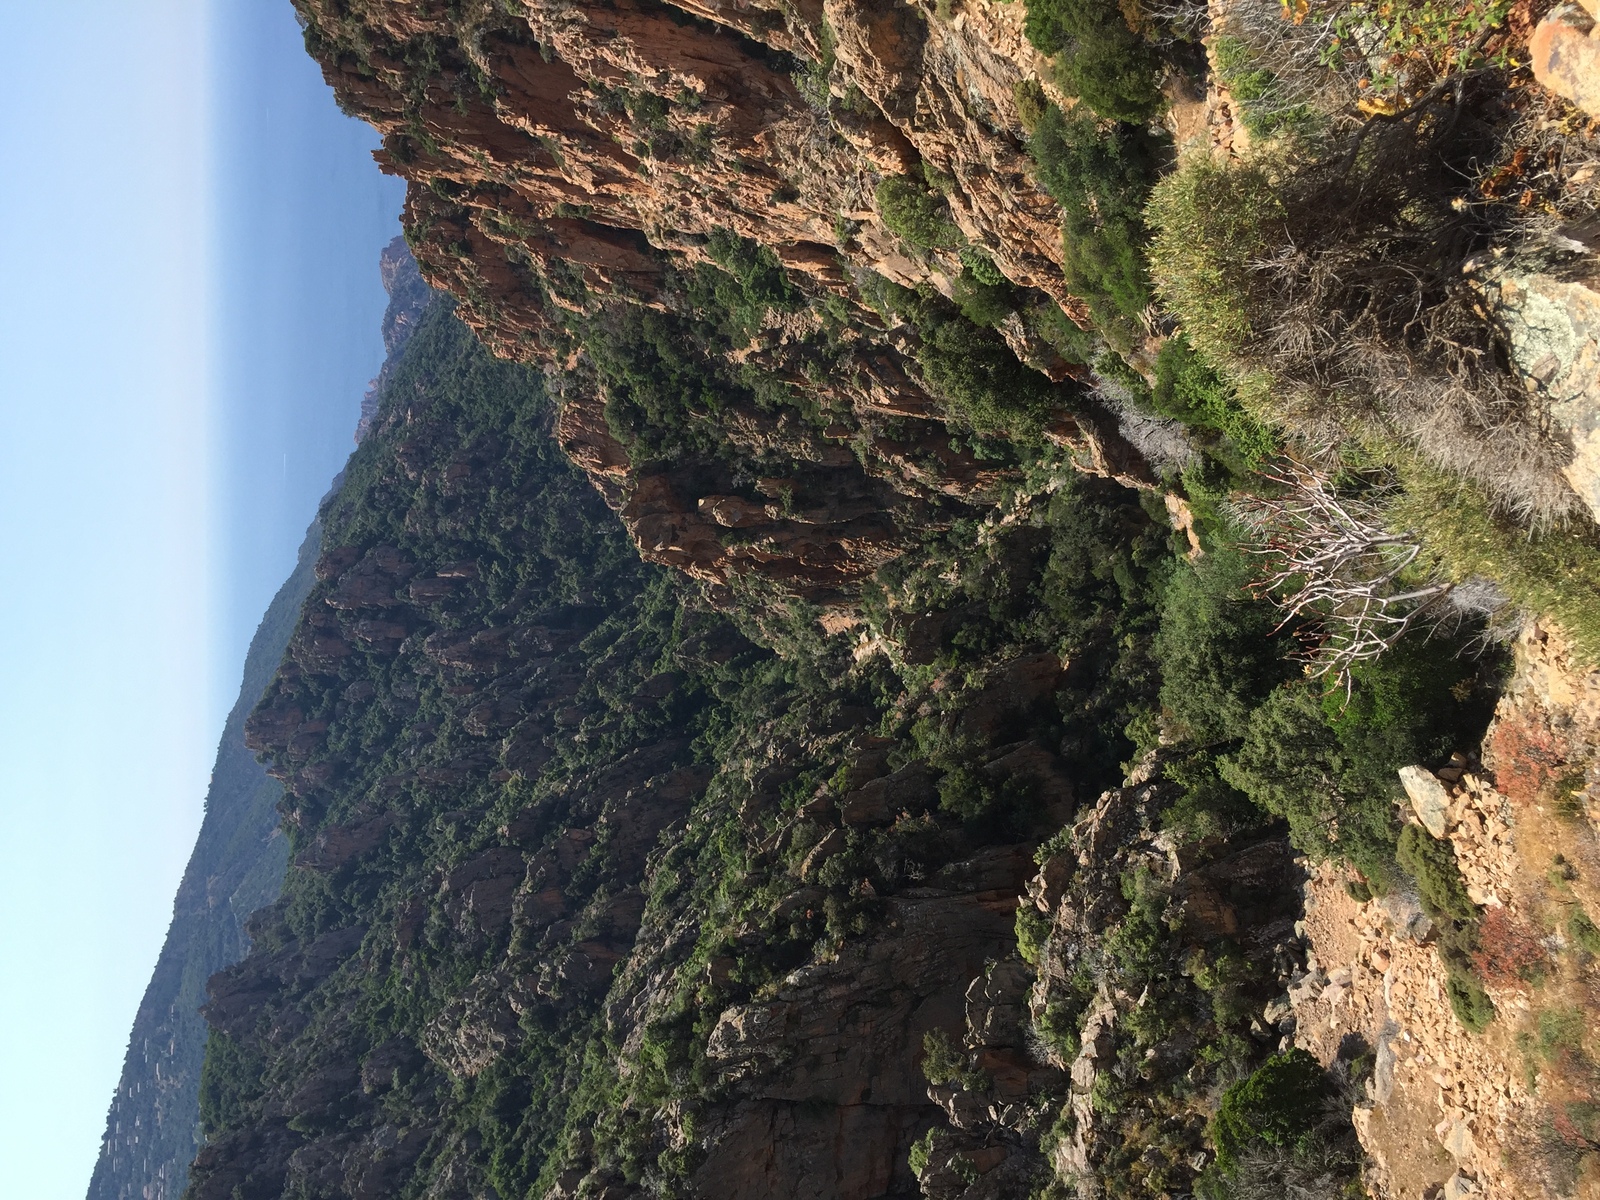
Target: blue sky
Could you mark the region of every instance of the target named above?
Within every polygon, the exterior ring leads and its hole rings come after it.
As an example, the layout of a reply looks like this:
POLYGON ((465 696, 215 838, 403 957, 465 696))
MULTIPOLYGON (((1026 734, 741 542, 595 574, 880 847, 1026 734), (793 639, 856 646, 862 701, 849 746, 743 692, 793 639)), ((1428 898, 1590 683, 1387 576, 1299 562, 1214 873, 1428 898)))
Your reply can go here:
POLYGON ((340 114, 301 46, 288 0, 76 0, 72 4, 0 2, 0 43, 8 47, 8 98, 0 119, 0 565, 0 848, 0 1149, 5 1195, 34 1200, 80 1200, 88 1183, 133 1016, 170 917, 172 897, 195 836, 215 744, 255 622, 286 573, 317 500, 349 452, 361 389, 380 363, 378 250, 398 230, 399 184, 381 178, 367 156, 373 134, 340 114))

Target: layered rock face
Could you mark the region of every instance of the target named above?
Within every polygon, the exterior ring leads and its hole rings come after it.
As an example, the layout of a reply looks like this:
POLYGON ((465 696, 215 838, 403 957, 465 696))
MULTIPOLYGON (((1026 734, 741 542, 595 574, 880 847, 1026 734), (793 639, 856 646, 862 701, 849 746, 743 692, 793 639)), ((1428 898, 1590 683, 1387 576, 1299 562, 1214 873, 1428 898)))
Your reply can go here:
MULTIPOLYGON (((410 181, 405 225, 425 276, 461 299, 461 315, 496 353, 545 366, 564 407, 558 436, 624 518, 644 555, 718 585, 755 573, 811 598, 832 599, 905 550, 920 531, 939 527, 993 496, 998 470, 946 426, 952 382, 928 356, 924 329, 865 307, 857 290, 863 274, 949 295, 966 258, 1029 292, 1040 319, 1065 327, 1083 311, 1063 290, 1056 206, 1031 184, 1013 87, 1037 64, 1021 33, 1021 5, 972 4, 952 20, 912 5, 619 5, 553 6, 337 5, 301 0, 308 44, 343 104, 383 132, 382 165, 410 181), (916 249, 890 231, 874 197, 880 180, 934 180, 948 214, 932 248, 916 249), (694 291, 714 263, 724 289, 776 304, 738 327, 709 332, 681 316, 708 307, 694 291), (721 389, 635 397, 641 340, 654 378, 673 375, 658 360, 683 354, 726 382, 721 389), (715 427, 708 444, 664 446, 641 434, 664 415, 715 427), (789 279, 775 292, 750 274, 758 246, 789 279)), ((1083 374, 1015 316, 995 332, 970 327, 953 372, 1027 371, 1031 387, 1054 388, 1046 433, 1090 470, 1143 480, 1144 465, 1072 378, 1083 374)))

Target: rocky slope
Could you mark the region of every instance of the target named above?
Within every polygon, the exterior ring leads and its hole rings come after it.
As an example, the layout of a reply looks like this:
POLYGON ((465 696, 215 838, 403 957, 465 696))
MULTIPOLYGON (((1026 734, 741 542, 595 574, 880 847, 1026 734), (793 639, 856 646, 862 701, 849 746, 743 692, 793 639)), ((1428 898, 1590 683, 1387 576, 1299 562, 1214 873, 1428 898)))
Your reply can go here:
POLYGON ((1307 884, 1304 928, 1313 957, 1290 989, 1298 1044, 1328 1059, 1353 1038, 1372 1055, 1372 1078, 1356 1111, 1356 1127, 1372 1159, 1371 1182, 1377 1194, 1536 1198, 1597 1195, 1593 1029, 1597 1017, 1596 956, 1600 949, 1593 916, 1600 908, 1595 817, 1595 757, 1600 721, 1600 676, 1573 660, 1560 635, 1533 625, 1517 644, 1516 669, 1479 758, 1475 755, 1414 782, 1410 819, 1448 839, 1468 897, 1481 910, 1478 959, 1497 1017, 1480 1035, 1463 1028, 1444 1002, 1449 974, 1434 946, 1439 934, 1413 894, 1363 901, 1352 895, 1340 870, 1319 871, 1307 884))
POLYGON ((175 900, 173 920, 132 1028, 127 1058, 107 1118, 107 1128, 89 1189, 89 1200, 177 1200, 184 1190, 190 1161, 201 1144, 198 1093, 207 1032, 199 1011, 207 978, 245 955, 249 942, 244 931, 245 918, 278 895, 288 846, 278 827, 280 788, 243 745, 244 719, 273 676, 314 579, 312 567, 320 548, 320 530, 314 523, 301 549, 297 567, 272 601, 249 647, 239 697, 226 722, 206 799, 204 820, 175 900))
POLYGON ((383 165, 409 179, 407 232, 429 281, 461 298, 461 314, 498 353, 547 365, 564 404, 558 437, 622 514, 645 556, 716 583, 753 571, 817 598, 832 598, 911 546, 920 530, 948 523, 994 497, 999 461, 945 427, 945 416, 976 370, 1014 397, 1035 395, 1051 438, 1098 472, 1146 479, 1147 470, 1059 348, 1080 342, 1084 310, 1062 286, 1056 206, 1030 183, 1014 88, 1037 64, 1021 34, 1019 5, 972 5, 948 22, 914 6, 815 9, 682 5, 494 10, 375 5, 358 11, 304 2, 308 43, 344 105, 384 133, 383 165), (863 268, 899 285, 950 294, 964 271, 962 255, 988 278, 1018 285, 1021 311, 993 331, 962 320, 939 333, 895 313, 873 314, 856 290, 863 268), (937 248, 918 248, 890 230, 874 196, 879 179, 907 177, 920 195, 925 173, 943 190, 937 248), (642 395, 639 374, 680 376, 689 368, 712 376, 711 390, 642 395), (649 424, 680 424, 686 416, 716 427, 712 444, 663 441, 649 424))

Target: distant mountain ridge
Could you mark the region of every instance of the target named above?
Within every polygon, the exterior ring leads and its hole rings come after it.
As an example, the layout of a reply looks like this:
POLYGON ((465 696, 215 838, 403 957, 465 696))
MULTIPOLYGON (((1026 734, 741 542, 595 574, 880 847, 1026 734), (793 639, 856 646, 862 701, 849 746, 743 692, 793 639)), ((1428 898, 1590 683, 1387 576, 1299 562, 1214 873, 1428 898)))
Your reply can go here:
POLYGON ((190 1161, 199 1145, 198 1089, 207 1029, 198 1011, 208 976, 243 957, 248 945, 243 923, 251 912, 275 899, 281 887, 288 847, 278 827, 277 803, 283 791, 244 745, 242 725, 281 660, 303 602, 315 580, 313 567, 321 548, 320 522, 313 522, 301 547, 296 566, 269 606, 248 650, 239 696, 226 722, 210 783, 202 826, 175 900, 173 921, 133 1026, 122 1075, 110 1107, 102 1148, 88 1191, 88 1200, 175 1200, 184 1190, 190 1161))
POLYGON ((355 431, 355 441, 359 444, 370 428, 399 354, 409 340, 436 293, 425 282, 403 236, 396 236, 380 254, 380 271, 384 287, 390 298, 382 322, 381 330, 386 352, 386 359, 378 374, 368 385, 361 404, 360 415, 355 431))
MULTIPOLYGON (((244 923, 251 913, 278 898, 288 855, 277 808, 283 790, 244 744, 243 723, 279 667, 304 602, 315 582, 314 566, 321 549, 321 519, 312 524, 299 551, 297 565, 270 604, 247 653, 239 695, 225 725, 207 794, 205 818, 175 900, 173 922, 134 1022, 123 1071, 109 1110, 101 1151, 86 1200, 176 1200, 185 1189, 190 1161, 200 1146, 199 1084, 207 1031, 199 1012, 207 978, 241 959, 249 948, 244 923)), ((363 436, 398 358, 435 294, 422 279, 403 237, 396 237, 380 254, 380 273, 390 300, 381 325, 387 358, 365 394, 355 440, 363 436)))

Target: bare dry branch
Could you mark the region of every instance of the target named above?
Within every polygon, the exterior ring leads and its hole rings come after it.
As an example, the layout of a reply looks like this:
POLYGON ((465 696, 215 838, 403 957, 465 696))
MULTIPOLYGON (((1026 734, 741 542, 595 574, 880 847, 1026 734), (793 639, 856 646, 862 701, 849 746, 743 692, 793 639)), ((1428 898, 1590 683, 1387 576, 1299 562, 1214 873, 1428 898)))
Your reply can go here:
POLYGON ((1352 667, 1378 657, 1411 629, 1420 626, 1433 628, 1460 618, 1448 600, 1453 586, 1423 561, 1420 539, 1385 528, 1381 495, 1356 497, 1338 494, 1326 472, 1292 457, 1267 477, 1282 489, 1278 495, 1253 497, 1236 505, 1237 515, 1258 539, 1246 549, 1267 561, 1267 572, 1256 591, 1284 609, 1284 624, 1299 618, 1310 631, 1306 653, 1308 673, 1315 678, 1330 678, 1349 690, 1352 667))

